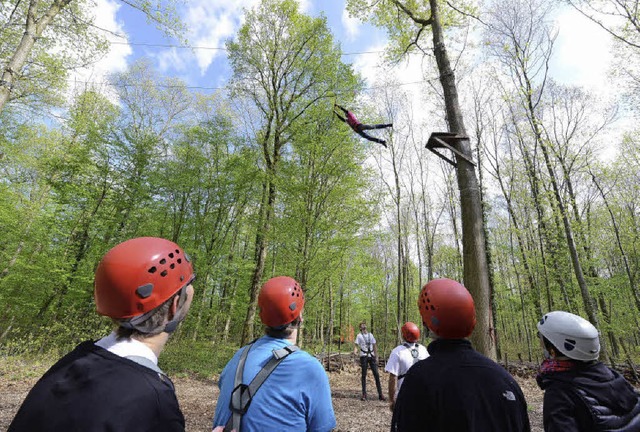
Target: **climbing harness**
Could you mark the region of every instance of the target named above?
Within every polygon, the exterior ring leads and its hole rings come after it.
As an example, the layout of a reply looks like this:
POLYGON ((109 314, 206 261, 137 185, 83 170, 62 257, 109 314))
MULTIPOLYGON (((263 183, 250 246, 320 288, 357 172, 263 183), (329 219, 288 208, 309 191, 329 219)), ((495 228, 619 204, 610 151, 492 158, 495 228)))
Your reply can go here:
MULTIPOLYGON (((411 351, 411 355, 413 359, 412 363, 412 367, 419 359, 418 358, 419 354, 418 347, 418 343, 408 343, 406 342, 402 344, 411 351)), ((398 375, 398 380, 404 378, 407 373, 409 369, 402 374, 398 375)))
POLYGON ((373 352, 373 347, 371 341, 371 333, 367 333, 366 337, 365 334, 361 332, 362 335, 366 345, 367 350, 362 349, 362 347, 360 348, 361 352, 365 352, 365 356, 370 357, 373 352))
POLYGON ((242 378, 246 359, 254 341, 245 347, 240 357, 235 376, 234 383, 234 388, 232 392, 229 407, 231 411, 232 415, 225 426, 224 432, 229 432, 231 431, 240 432, 240 428, 242 416, 246 413, 254 396, 260 387, 278 365, 290 354, 300 349, 295 345, 290 345, 277 350, 272 350, 273 355, 265 365, 248 385, 242 383, 242 378))

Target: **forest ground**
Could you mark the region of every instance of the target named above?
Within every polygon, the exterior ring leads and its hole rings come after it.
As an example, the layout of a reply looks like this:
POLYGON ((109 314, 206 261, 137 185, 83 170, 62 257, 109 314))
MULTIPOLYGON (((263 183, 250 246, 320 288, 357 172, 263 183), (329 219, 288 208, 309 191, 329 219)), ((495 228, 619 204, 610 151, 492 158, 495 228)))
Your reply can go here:
MULTIPOLYGON (((337 420, 337 431, 386 431, 390 430, 391 413, 387 402, 377 401, 374 381, 369 371, 367 385, 370 401, 360 401, 360 370, 356 363, 345 364, 341 372, 329 372, 333 402, 337 420)), ((7 430, 9 424, 29 390, 46 370, 49 364, 28 362, 0 357, 0 431, 7 430)), ((198 379, 185 375, 173 375, 172 379, 175 385, 179 401, 185 417, 187 431, 210 431, 212 418, 218 393, 217 383, 215 379, 198 379)), ((527 399, 529 414, 533 432, 542 432, 542 392, 537 386, 533 377, 526 378, 515 376, 527 399)), ((386 396, 388 374, 381 373, 382 386, 386 396)))

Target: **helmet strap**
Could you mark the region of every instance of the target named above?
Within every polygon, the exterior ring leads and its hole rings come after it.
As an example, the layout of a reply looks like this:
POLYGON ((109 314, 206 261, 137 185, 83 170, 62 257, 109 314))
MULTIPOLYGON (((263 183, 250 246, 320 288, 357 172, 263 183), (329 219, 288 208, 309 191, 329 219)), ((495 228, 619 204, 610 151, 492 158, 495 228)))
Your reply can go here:
POLYGON ((133 317, 127 320, 119 320, 118 323, 121 327, 128 329, 134 330, 141 333, 149 334, 154 332, 155 328, 150 328, 150 323, 149 319, 155 311, 155 309, 138 316, 133 317))
POLYGON ((152 327, 152 323, 149 319, 153 314, 157 312, 157 309, 151 310, 141 315, 133 317, 127 320, 121 320, 117 323, 122 327, 146 334, 160 333, 163 332, 171 333, 176 330, 177 326, 183 321, 187 314, 187 311, 184 307, 187 296, 186 287, 191 283, 192 279, 182 287, 180 291, 171 297, 173 299, 175 295, 179 295, 178 304, 178 308, 172 319, 166 324, 162 330, 158 331, 158 327, 152 327))
POLYGON ((187 291, 185 288, 189 285, 187 284, 181 290, 179 295, 178 304, 178 308, 173 318, 166 324, 164 328, 164 332, 171 333, 175 331, 180 323, 186 318, 187 312, 185 305, 187 297, 187 291))

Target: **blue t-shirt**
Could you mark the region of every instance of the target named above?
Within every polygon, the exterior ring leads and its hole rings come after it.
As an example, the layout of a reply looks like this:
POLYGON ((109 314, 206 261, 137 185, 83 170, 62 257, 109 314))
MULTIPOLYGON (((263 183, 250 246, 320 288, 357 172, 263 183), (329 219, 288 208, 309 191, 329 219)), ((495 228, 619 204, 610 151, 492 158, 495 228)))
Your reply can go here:
MULTIPOLYGON (((241 428, 242 432, 259 431, 329 431, 337 426, 331 400, 331 394, 327 375, 319 362, 305 351, 299 350, 286 357, 276 368, 257 391, 246 413, 242 419, 241 428)), ((246 360, 243 376, 243 383, 248 385, 271 357, 273 349, 279 349, 291 344, 286 340, 264 336, 253 343, 246 360)), ((232 415, 228 405, 234 385, 235 374, 241 353, 241 348, 223 369, 219 382, 220 392, 214 416, 213 426, 224 426, 232 415)))

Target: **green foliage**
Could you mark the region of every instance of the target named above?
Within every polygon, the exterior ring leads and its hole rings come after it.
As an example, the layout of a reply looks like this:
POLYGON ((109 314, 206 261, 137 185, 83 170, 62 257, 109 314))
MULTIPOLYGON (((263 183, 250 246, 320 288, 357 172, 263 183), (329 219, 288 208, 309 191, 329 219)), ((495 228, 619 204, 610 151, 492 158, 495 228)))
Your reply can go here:
MULTIPOLYGON (((259 232, 268 238, 264 278, 285 273, 303 280, 306 296, 303 344, 311 352, 335 350, 338 334, 364 320, 369 323, 385 355, 397 342, 397 228, 405 230, 409 257, 403 267, 408 288, 401 298, 409 320, 421 322, 415 304, 419 289, 414 235, 434 236, 429 263, 422 264, 442 277, 462 279, 461 251, 451 230, 458 218, 457 195, 434 180, 425 162, 426 197, 415 197, 405 183, 401 195, 425 201, 424 215, 386 224, 378 214, 388 202, 378 174, 369 168, 371 149, 334 118, 331 108, 336 97, 346 105, 357 103, 364 82, 341 59, 340 50, 323 17, 305 16, 294 1, 266 0, 250 12, 237 38, 228 43, 233 71, 230 96, 193 94, 181 80, 161 76, 144 60, 112 78, 119 92, 116 106, 97 90, 84 91, 59 113, 63 122, 29 121, 14 106, 0 113, 0 232, 0 354, 5 359, 43 357, 50 364, 83 340, 99 338, 109 333, 112 323, 96 314, 92 290, 94 268, 107 249, 132 236, 155 235, 175 240, 192 256, 197 275, 192 310, 159 359, 167 373, 192 373, 205 378, 218 373, 237 349, 250 304, 251 279, 256 263, 256 239, 259 232), (261 232, 263 188, 275 185, 275 198, 268 232, 261 232), (280 91, 274 91, 273 82, 281 83, 280 91)), ((496 327, 502 351, 510 360, 540 357, 534 324, 546 309, 566 309, 584 315, 558 209, 526 114, 512 92, 499 88, 501 110, 496 111, 495 161, 505 189, 487 187, 489 233, 493 260, 496 327)), ((588 289, 611 318, 601 320, 601 333, 624 338, 633 357, 638 357, 637 325, 639 314, 635 298, 640 270, 639 236, 640 160, 637 131, 630 131, 623 139, 620 156, 608 164, 583 151, 597 127, 590 125, 570 129, 583 139, 573 147, 549 138, 553 171, 564 180, 561 192, 588 277, 588 289), (572 161, 574 171, 564 172, 563 158, 572 161), (577 186, 572 200, 568 184, 577 186), (591 173, 603 190, 597 191, 591 173)), ((37 77, 19 87, 29 108, 63 104, 58 87, 29 98, 53 80, 63 81, 60 67, 74 62, 47 49, 54 42, 47 40, 34 55, 43 62, 37 77)), ((416 26, 389 1, 374 3, 353 1, 348 6, 388 28, 395 44, 393 53, 400 54, 416 35, 416 26)), ((551 121, 579 92, 555 87, 555 99, 544 94, 540 108, 548 130, 562 130, 563 118, 551 121)), ((135 3, 154 20, 176 23, 173 18, 157 16, 152 3, 135 3)), ((7 46, 19 37, 16 27, 6 26, 0 31, 7 46)), ((428 18, 428 2, 410 1, 404 4, 428 18)), ((445 6, 444 22, 453 29, 455 13, 445 6)), ((91 46, 86 58, 100 52, 100 46, 91 46)), ((259 321, 247 324, 261 333, 259 321)), ((456 184, 445 172, 443 183, 456 184)), ((27 374, 40 375, 38 366, 27 374)))
MULTIPOLYGON (((4 1, 0 5, 0 18, 4 21, 0 31, 0 62, 3 78, 6 71, 11 71, 11 82, 0 87, 0 113, 7 103, 32 110, 37 107, 64 104, 64 98, 62 93, 67 87, 68 71, 85 66, 100 59, 109 49, 103 31, 94 25, 94 2, 89 0, 73 1, 50 1, 24 2, 18 1, 4 1), (32 38, 22 38, 30 34, 32 38)), ((148 20, 171 37, 180 38, 184 28, 176 13, 173 0, 154 2, 146 0, 125 1, 128 6, 143 12, 148 20)))
POLYGON ((219 344, 204 340, 200 341, 194 341, 180 338, 176 340, 170 340, 159 361, 159 365, 164 371, 170 375, 185 373, 186 374, 192 374, 200 378, 211 378, 215 375, 219 374, 238 348, 237 346, 225 344, 219 344))
MULTIPOLYGON (((375 26, 386 29, 390 41, 387 55, 389 60, 398 60, 407 54, 417 52, 423 54, 431 50, 432 38, 429 28, 431 18, 432 20, 431 8, 428 0, 404 0, 400 1, 392 0, 375 1, 369 0, 348 0, 346 6, 351 16, 357 17, 365 21, 369 21, 375 26)), ((457 10, 451 9, 445 1, 437 0, 439 5, 441 25, 451 30, 457 27, 466 27, 468 16, 476 15, 476 8, 470 2, 460 2, 455 5, 457 10)))

